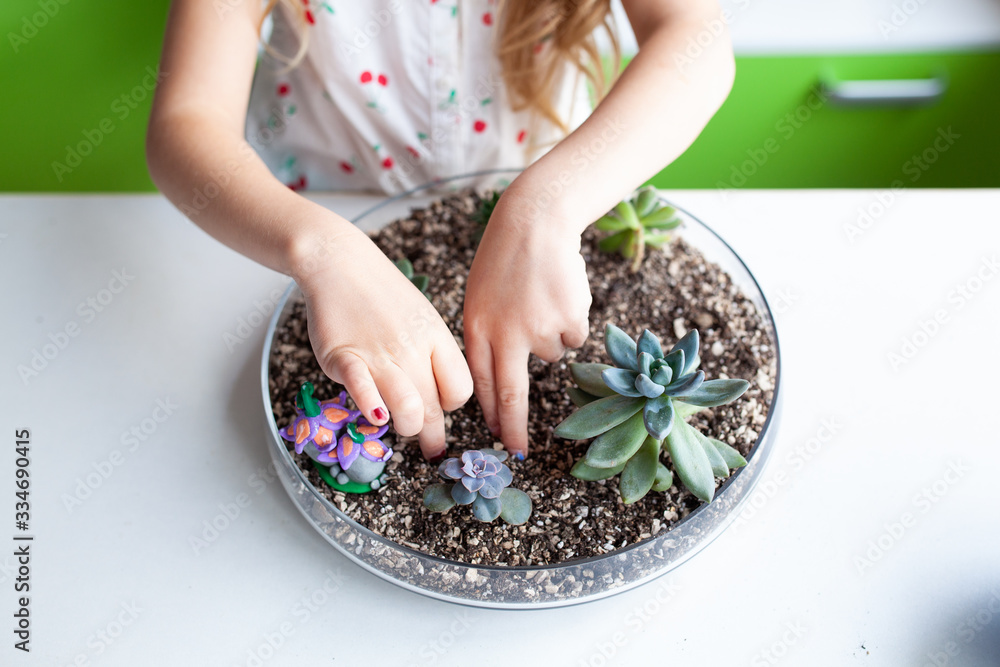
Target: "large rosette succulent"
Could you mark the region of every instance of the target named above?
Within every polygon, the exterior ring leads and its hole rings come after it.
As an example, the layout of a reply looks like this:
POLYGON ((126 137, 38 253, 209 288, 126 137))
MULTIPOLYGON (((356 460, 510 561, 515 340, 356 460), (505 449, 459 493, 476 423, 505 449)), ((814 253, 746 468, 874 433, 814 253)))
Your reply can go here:
POLYGON ((508 487, 512 480, 511 470, 503 463, 507 458, 507 452, 491 449, 465 451, 460 458, 450 458, 441 463, 438 470, 439 474, 454 483, 435 484, 428 487, 424 494, 424 505, 433 512, 444 512, 457 505, 472 505, 473 515, 481 521, 490 522, 501 516, 507 523, 517 525, 526 522, 531 512, 531 500, 524 492, 508 487))

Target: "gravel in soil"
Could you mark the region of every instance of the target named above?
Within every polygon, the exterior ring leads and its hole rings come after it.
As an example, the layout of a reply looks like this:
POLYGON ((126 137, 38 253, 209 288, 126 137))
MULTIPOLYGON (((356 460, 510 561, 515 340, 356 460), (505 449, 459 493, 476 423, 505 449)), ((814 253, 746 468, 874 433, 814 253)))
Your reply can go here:
MULTIPOLYGON (((568 471, 585 452, 590 441, 570 442, 553 437, 552 429, 575 409, 564 391, 573 384, 566 363, 573 361, 608 361, 603 347, 603 327, 610 321, 635 337, 647 327, 660 337, 666 349, 691 328, 698 328, 702 339, 701 366, 708 378, 743 378, 750 381, 750 389, 734 403, 700 412, 688 421, 705 434, 731 444, 747 457, 765 421, 772 397, 776 371, 773 345, 755 305, 733 284, 728 274, 683 241, 683 227, 663 251, 649 251, 638 274, 630 272, 628 260, 596 250, 600 234, 591 227, 583 235, 581 251, 586 261, 593 297, 588 341, 555 365, 530 358, 530 456, 523 462, 508 460, 514 479, 512 486, 526 491, 535 505, 531 519, 522 526, 509 526, 500 519, 489 525, 473 519, 470 508, 458 506, 444 514, 432 514, 422 506, 423 489, 440 480, 434 467, 422 458, 415 438, 395 437, 385 486, 370 494, 341 494, 323 483, 306 454, 292 454, 312 484, 345 514, 376 533, 421 552, 476 565, 518 566, 552 564, 604 554, 667 531, 701 503, 679 483, 664 493, 652 492, 636 504, 625 506, 618 495, 617 478, 592 483, 575 479, 568 471)), ((433 305, 461 343, 465 279, 475 253, 477 224, 470 219, 481 199, 471 190, 446 197, 372 234, 375 242, 391 259, 409 258, 417 273, 428 274, 433 305)), ((277 332, 270 361, 269 384, 275 422, 283 428, 294 414, 294 397, 300 384, 311 380, 321 401, 334 397, 341 389, 321 372, 308 340, 305 304, 299 300, 277 332)), ((503 446, 488 431, 475 398, 446 417, 449 456, 457 456, 466 449, 503 446)), ((668 454, 661 455, 670 468, 668 454)))

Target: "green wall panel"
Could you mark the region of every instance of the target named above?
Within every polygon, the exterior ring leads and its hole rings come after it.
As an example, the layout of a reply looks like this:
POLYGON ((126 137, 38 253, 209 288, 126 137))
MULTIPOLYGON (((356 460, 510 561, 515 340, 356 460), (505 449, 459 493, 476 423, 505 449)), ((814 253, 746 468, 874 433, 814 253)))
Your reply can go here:
MULTIPOLYGON (((894 183, 916 187, 1000 186, 1000 97, 995 88, 1000 79, 1000 53, 824 57, 739 57, 733 94, 693 147, 652 181, 669 188, 890 187, 894 183), (842 78, 918 78, 945 73, 950 85, 941 103, 926 107, 899 109, 841 109, 817 97, 817 84, 825 71, 842 78), (949 133, 958 135, 943 153, 933 147, 939 131, 949 133), (935 161, 924 170, 911 159, 927 151, 935 161)), ((152 86, 169 0, 129 3, 106 0, 8 0, 0 6, 0 82, 4 104, 0 106, 0 191, 147 191, 153 188, 145 167, 143 143, 152 86)), ((669 109, 662 112, 665 124, 670 122, 669 109)))
POLYGON ((0 107, 0 155, 0 191, 140 191, 153 189, 145 164, 143 144, 150 103, 149 88, 155 80, 148 73, 157 66, 169 0, 126 2, 106 0, 5 0, 0 6, 0 88, 3 92, 3 103, 0 107))
MULTIPOLYGON (((731 188, 868 187, 1000 187, 1000 53, 972 53, 825 57, 738 57, 736 81, 729 99, 692 147, 652 181, 659 186, 673 188, 727 187, 731 188), (827 74, 838 80, 915 79, 945 76, 948 87, 938 103, 913 107, 843 107, 831 102, 818 83, 827 74)), ((663 120, 669 123, 669 110, 663 120)))

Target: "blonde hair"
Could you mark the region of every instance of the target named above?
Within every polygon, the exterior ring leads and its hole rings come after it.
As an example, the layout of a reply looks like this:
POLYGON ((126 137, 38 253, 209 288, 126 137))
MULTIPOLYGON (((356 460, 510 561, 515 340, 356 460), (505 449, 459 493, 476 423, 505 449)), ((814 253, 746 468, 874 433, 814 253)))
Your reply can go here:
MULTIPOLYGON (((497 13, 500 18, 497 51, 505 84, 515 111, 530 109, 566 132, 569 127, 557 111, 553 99, 560 74, 567 63, 586 76, 597 100, 601 100, 620 69, 620 50, 615 34, 609 0, 499 0, 497 13), (612 50, 610 62, 603 62, 595 39, 595 32, 602 28, 608 37, 612 50)), ((294 55, 280 54, 265 43, 266 51, 291 69, 302 61, 308 48, 309 27, 314 21, 308 5, 300 0, 267 0, 258 30, 280 2, 296 20, 300 46, 294 55)))

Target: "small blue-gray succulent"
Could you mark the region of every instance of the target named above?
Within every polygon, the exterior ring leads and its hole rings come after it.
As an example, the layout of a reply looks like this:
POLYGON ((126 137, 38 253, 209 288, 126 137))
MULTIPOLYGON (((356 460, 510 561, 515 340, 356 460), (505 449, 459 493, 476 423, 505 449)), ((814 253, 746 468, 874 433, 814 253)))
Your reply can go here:
POLYGON ((617 367, 598 363, 570 364, 570 370, 577 387, 569 389, 570 398, 580 408, 555 428, 555 435, 566 439, 579 440, 595 437, 586 454, 572 469, 571 474, 581 479, 595 481, 621 474, 619 489, 625 504, 636 502, 651 490, 665 491, 673 484, 673 473, 659 461, 660 449, 666 447, 681 482, 701 500, 710 501, 714 495, 716 477, 728 477, 730 469, 746 465, 746 460, 728 444, 706 437, 685 422, 685 418, 704 408, 719 406, 735 400, 747 390, 749 383, 741 379, 705 380, 705 373, 699 370, 699 335, 697 330, 689 331, 665 354, 657 337, 647 329, 636 341, 616 326, 608 324, 605 331, 605 349, 617 367))
POLYGON ((423 497, 425 506, 433 512, 444 512, 457 505, 472 505, 473 515, 481 521, 491 522, 499 516, 512 525, 523 524, 529 517, 532 509, 530 497, 520 490, 508 488, 512 480, 511 470, 503 462, 508 458, 505 451, 490 449, 465 451, 460 458, 449 458, 440 464, 438 471, 442 477, 453 482, 434 484, 426 489, 423 497))

